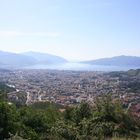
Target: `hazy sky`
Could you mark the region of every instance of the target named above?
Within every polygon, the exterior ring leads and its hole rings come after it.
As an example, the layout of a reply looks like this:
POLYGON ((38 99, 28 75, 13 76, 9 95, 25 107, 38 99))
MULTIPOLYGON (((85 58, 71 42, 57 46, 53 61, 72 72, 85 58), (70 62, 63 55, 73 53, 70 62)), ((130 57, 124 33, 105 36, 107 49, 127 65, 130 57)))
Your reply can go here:
POLYGON ((45 52, 62 56, 68 59, 80 60, 114 56, 119 55, 133 55, 140 56, 140 0, 0 0, 0 50, 15 52, 23 52, 32 50, 33 51, 45 52))

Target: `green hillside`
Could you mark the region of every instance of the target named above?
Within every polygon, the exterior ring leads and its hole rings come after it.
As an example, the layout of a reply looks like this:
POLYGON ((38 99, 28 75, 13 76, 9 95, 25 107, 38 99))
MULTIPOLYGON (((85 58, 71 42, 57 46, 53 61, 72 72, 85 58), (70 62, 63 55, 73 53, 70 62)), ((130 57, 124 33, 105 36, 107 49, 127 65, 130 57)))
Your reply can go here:
POLYGON ((123 110, 121 106, 119 101, 114 102, 113 104, 110 95, 96 100, 95 106, 88 105, 90 104, 84 102, 76 106, 72 107, 65 107, 65 109, 61 109, 54 105, 48 103, 38 104, 30 106, 26 106, 18 108, 13 104, 9 104, 8 102, 2 101, 0 103, 0 140, 8 139, 17 140, 27 139, 36 140, 123 140, 128 139, 126 140, 140 139, 140 120, 137 118, 133 118, 130 113, 125 110, 123 110), (37 106, 37 108, 34 107, 37 106))

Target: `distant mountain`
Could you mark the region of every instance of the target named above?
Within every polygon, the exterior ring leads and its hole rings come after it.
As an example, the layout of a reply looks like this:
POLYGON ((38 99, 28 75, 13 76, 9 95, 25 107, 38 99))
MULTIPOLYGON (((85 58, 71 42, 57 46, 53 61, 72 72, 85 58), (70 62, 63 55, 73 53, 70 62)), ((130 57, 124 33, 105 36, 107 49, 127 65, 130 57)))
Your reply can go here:
POLYGON ((10 67, 17 67, 29 65, 33 65, 36 64, 36 60, 34 58, 30 57, 20 54, 7 52, 0 51, 0 67, 5 67, 3 68, 10 67))
POLYGON ((11 72, 9 69, 0 68, 0 73, 6 73, 9 72, 7 73, 11 72))
POLYGON ((37 63, 42 64, 51 64, 66 63, 67 61, 67 60, 61 57, 46 53, 33 52, 32 51, 28 52, 22 53, 23 55, 31 57, 37 60, 37 63))
POLYGON ((53 64, 64 63, 68 61, 66 60, 65 59, 58 56, 53 55, 49 54, 34 52, 28 52, 19 54, 15 53, 0 51, 0 68, 18 68, 16 67, 21 68, 27 66, 35 65, 48 64, 53 64))
POLYGON ((95 65, 106 65, 110 66, 108 65, 113 66, 140 66, 140 57, 131 56, 127 56, 121 55, 123 56, 118 56, 110 58, 105 58, 93 60, 81 62, 83 63, 95 65))

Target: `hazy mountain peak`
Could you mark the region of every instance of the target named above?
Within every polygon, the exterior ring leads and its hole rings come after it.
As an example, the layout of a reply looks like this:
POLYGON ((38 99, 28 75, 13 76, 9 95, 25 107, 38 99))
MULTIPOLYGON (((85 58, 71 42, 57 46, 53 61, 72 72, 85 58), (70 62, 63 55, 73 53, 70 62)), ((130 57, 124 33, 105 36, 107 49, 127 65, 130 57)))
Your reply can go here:
POLYGON ((68 61, 63 58, 58 56, 57 56, 45 53, 43 53, 35 52, 31 51, 19 54, 17 53, 8 52, 0 51, 0 66, 3 67, 21 67, 33 65, 40 64, 38 65, 43 64, 53 64, 64 63, 68 61))
POLYGON ((27 56, 30 56, 34 58, 40 63, 46 64, 55 63, 55 64, 59 63, 63 63, 67 62, 67 60, 59 56, 53 55, 48 53, 44 53, 31 51, 27 52, 21 53, 27 56))
POLYGON ((35 64, 35 59, 31 57, 30 57, 20 54, 8 52, 0 51, 0 64, 6 66, 13 66, 11 67, 18 66, 23 66, 35 64))
POLYGON ((119 55, 121 56, 116 56, 108 58, 103 58, 94 60, 86 61, 82 62, 84 63, 98 65, 105 65, 120 66, 140 66, 140 57, 135 56, 131 56, 119 55))

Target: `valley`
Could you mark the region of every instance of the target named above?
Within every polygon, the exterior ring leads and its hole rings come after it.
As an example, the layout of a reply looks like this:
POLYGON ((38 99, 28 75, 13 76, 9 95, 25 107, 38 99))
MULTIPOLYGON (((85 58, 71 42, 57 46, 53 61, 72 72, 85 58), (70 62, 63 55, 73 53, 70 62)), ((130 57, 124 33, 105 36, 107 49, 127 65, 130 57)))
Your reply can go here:
POLYGON ((9 101, 14 102, 18 104, 25 104, 29 105, 38 102, 50 102, 61 105, 68 106, 79 104, 83 101, 89 102, 90 104, 94 104, 95 97, 101 97, 107 94, 111 94, 113 100, 119 99, 122 103, 125 108, 132 106, 139 106, 135 111, 139 114, 140 104, 140 82, 139 84, 140 78, 140 70, 131 70, 124 72, 97 72, 75 71, 69 71, 47 70, 15 70, 13 71, 1 71, 0 76, 1 82, 5 83, 9 86, 15 88, 15 91, 9 92, 7 94, 9 101))

